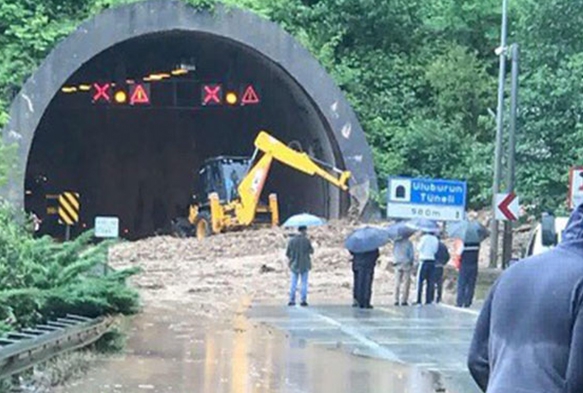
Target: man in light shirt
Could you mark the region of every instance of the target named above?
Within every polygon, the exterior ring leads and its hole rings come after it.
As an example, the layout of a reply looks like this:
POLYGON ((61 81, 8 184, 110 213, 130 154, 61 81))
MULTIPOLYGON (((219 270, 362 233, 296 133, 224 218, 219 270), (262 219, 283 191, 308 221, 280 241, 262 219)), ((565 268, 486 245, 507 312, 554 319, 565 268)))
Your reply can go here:
POLYGON ((426 230, 420 239, 417 248, 420 263, 419 265, 417 277, 417 304, 422 304, 423 283, 426 282, 426 304, 430 304, 433 302, 434 286, 433 280, 435 264, 435 257, 438 250, 439 242, 438 238, 432 233, 426 230))

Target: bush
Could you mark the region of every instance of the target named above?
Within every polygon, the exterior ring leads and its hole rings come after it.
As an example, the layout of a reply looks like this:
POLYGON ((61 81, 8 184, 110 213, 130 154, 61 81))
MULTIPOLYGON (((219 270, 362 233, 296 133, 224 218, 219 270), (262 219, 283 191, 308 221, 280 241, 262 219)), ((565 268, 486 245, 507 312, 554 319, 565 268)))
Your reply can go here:
POLYGON ((137 272, 137 269, 129 269, 105 275, 97 273, 99 267, 107 263, 108 249, 111 243, 105 242, 95 245, 91 244, 93 232, 87 232, 71 242, 58 243, 47 237, 36 240, 15 218, 15 212, 6 205, 0 205, 0 331, 32 325, 52 318, 61 317, 69 313, 92 317, 114 314, 132 314, 138 311, 138 293, 126 285, 126 279, 137 272))

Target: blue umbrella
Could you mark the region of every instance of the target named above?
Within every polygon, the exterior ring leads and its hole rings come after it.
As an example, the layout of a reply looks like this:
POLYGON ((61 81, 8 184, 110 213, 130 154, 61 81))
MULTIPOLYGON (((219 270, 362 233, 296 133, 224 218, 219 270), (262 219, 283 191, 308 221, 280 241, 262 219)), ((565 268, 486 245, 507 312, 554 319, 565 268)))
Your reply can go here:
POLYGON ((464 243, 480 243, 489 236, 489 232, 483 225, 476 221, 463 220, 458 222, 454 222, 447 225, 447 230, 448 236, 454 238, 458 238, 464 241, 464 243))
POLYGON ((349 251, 357 253, 372 251, 384 246, 390 239, 386 229, 367 226, 354 231, 345 239, 345 246, 349 251))
POLYGON ((409 227, 418 231, 434 233, 439 233, 440 229, 438 225, 435 221, 423 218, 418 218, 407 221, 405 225, 409 227))
POLYGON ((404 223, 405 222, 400 222, 389 226, 385 228, 390 239, 393 240, 399 239, 408 238, 414 234, 417 231, 404 223))
POLYGON ((283 227, 299 227, 304 226, 308 227, 325 225, 326 224, 325 220, 321 218, 307 213, 299 214, 290 217, 284 222, 283 227))

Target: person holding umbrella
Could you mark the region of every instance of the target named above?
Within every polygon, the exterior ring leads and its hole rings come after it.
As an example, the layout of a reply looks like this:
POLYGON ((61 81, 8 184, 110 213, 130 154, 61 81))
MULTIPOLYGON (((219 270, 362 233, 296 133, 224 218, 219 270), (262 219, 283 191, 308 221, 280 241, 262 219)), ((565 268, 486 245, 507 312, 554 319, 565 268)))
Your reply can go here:
POLYGON ((459 273, 457 291, 456 306, 462 308, 469 308, 473 301, 478 272, 478 266, 480 243, 478 242, 465 243, 465 241, 462 247, 461 261, 459 273))
POLYGON ((310 240, 307 235, 307 227, 324 225, 325 221, 319 217, 304 213, 289 217, 283 224, 284 227, 297 227, 299 232, 296 236, 291 237, 288 243, 286 251, 286 255, 288 259, 288 263, 291 273, 291 281, 288 306, 295 306, 295 304, 298 280, 301 280, 301 306, 308 306, 307 300, 308 286, 308 275, 311 268, 311 256, 314 251, 310 240))
POLYGON ((458 280, 456 306, 463 308, 468 308, 472 305, 478 272, 478 264, 480 244, 483 240, 489 236, 488 230, 477 221, 465 220, 454 223, 448 228, 449 236, 453 238, 457 238, 464 242, 460 246, 458 252, 461 252, 461 257, 458 280))
POLYGON ((396 281, 395 279, 395 306, 408 306, 409 293, 411 281, 411 270, 412 272, 415 257, 414 248, 412 242, 406 237, 401 237, 395 240, 393 248, 396 281), (401 295, 401 287, 403 283, 403 287, 402 298, 401 295))
POLYGON ((422 304, 423 281, 426 281, 426 304, 431 304, 433 300, 434 285, 433 280, 434 274, 435 256, 438 250, 438 238, 433 234, 440 233, 440 227, 435 221, 424 218, 416 218, 406 222, 405 225, 410 228, 417 231, 421 231, 423 234, 420 239, 417 248, 420 262, 417 273, 417 299, 416 304, 422 304))
POLYGON ((355 298, 353 302, 353 307, 358 307, 366 309, 372 309, 371 301, 372 293, 372 286, 374 278, 374 269, 380 254, 378 249, 365 252, 351 252, 354 277, 354 287, 353 294, 355 298))
POLYGON ((404 223, 398 223, 388 227, 387 230, 390 237, 394 239, 393 250, 395 273, 395 306, 408 306, 409 293, 411 281, 411 273, 415 258, 415 254, 413 244, 408 238, 416 231, 406 226, 404 223), (404 290, 401 292, 401 287, 404 290))
POLYGON ((435 258, 438 250, 439 242, 433 231, 426 228, 422 230, 423 234, 420 239, 417 249, 418 250, 420 265, 419 263, 417 282, 417 300, 416 304, 422 304, 423 283, 426 282, 426 297, 425 303, 430 305, 433 301, 434 289, 433 277, 434 279, 435 258))
POLYGON ((375 266, 380 255, 379 248, 384 245, 390 240, 386 230, 369 226, 355 230, 351 235, 346 238, 345 245, 352 257, 352 268, 354 277, 353 296, 353 307, 358 307, 366 309, 372 309, 371 300, 375 266))
POLYGON ((286 251, 286 255, 288 259, 291 273, 291 282, 288 306, 295 306, 296 302, 295 303, 298 281, 301 277, 301 306, 307 306, 308 273, 311 268, 311 255, 314 251, 310 241, 307 235, 307 230, 306 226, 300 226, 298 235, 294 236, 289 240, 286 251))

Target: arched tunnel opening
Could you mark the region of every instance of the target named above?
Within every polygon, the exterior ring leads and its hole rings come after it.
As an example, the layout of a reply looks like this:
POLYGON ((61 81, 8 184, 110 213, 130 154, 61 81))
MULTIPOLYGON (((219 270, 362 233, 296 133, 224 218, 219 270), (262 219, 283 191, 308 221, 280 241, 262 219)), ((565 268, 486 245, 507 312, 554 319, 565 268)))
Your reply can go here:
MULTIPOLYGON (((254 150, 254 139, 262 129, 287 144, 299 148, 318 160, 343 168, 342 156, 327 124, 307 93, 279 66, 255 50, 229 39, 201 32, 174 31, 140 36, 111 47, 80 67, 53 98, 36 129, 27 163, 25 181, 25 208, 42 218, 41 233, 59 237, 65 232, 55 213, 55 196, 64 191, 78 192, 80 196, 80 221, 73 229, 74 234, 93 227, 96 216, 115 216, 119 218, 121 235, 132 240, 160 233, 169 233, 172 219, 186 216, 193 195, 201 193, 199 171, 205 160, 219 156, 251 156, 254 150)), ((273 191, 278 195, 281 219, 297 213, 307 212, 329 218, 337 218, 348 210, 349 196, 320 178, 310 177, 279 163, 273 163, 262 197, 273 191)))

